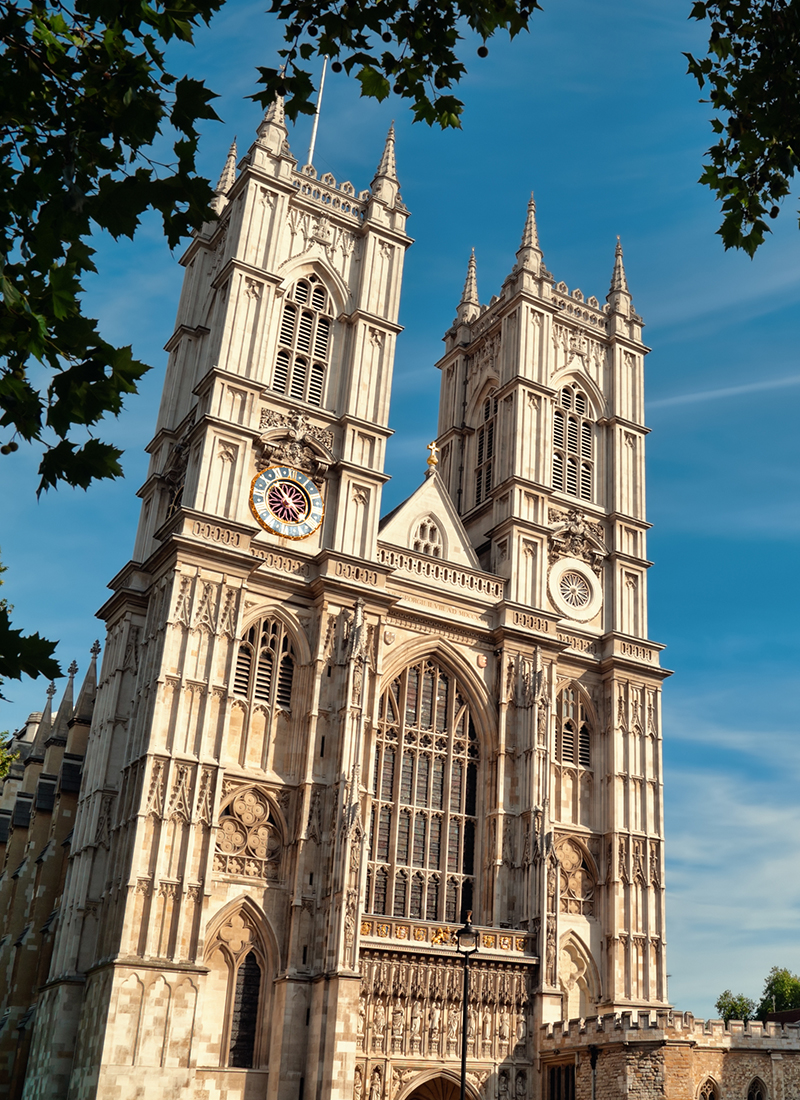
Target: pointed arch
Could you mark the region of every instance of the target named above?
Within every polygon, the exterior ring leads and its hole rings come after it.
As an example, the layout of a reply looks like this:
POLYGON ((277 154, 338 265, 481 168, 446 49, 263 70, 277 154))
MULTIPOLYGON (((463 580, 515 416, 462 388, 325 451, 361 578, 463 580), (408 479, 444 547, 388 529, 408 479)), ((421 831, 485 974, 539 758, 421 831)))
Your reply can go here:
POLYGON ((244 1069, 266 1067, 269 1059, 269 1034, 274 979, 278 971, 279 959, 277 940, 265 914, 249 896, 243 895, 223 907, 209 922, 205 941, 204 960, 208 968, 205 990, 216 1022, 213 1031, 213 1038, 206 1048, 211 1064, 244 1069))
POLYGON ((489 693, 483 680, 465 660, 460 652, 446 639, 440 637, 420 636, 397 648, 384 662, 382 678, 379 687, 379 694, 383 695, 389 684, 406 668, 425 657, 437 660, 460 682, 469 698, 482 752, 491 751, 495 742, 498 722, 497 706, 489 693))
POLYGON ((350 293, 346 283, 336 270, 319 256, 312 256, 306 253, 287 260, 278 270, 281 278, 276 297, 279 302, 289 293, 296 282, 304 277, 314 274, 324 283, 333 301, 334 308, 333 315, 337 317, 347 311, 350 293))
POLYGON ((720 1096, 720 1085, 710 1073, 702 1082, 697 1093, 697 1100, 719 1100, 720 1096))
MULTIPOLYGON (((417 1092, 420 1100, 451 1100, 456 1100, 460 1090, 460 1076, 450 1069, 438 1069, 423 1070, 404 1086, 398 1094, 395 1100, 417 1100, 417 1092), (439 1083, 445 1086, 443 1089, 439 1083)), ((465 1095, 471 1100, 481 1100, 480 1094, 468 1079, 465 1083, 465 1095)))
POLYGON ((458 671, 460 660, 446 659, 429 637, 416 659, 410 652, 415 646, 404 647, 402 664, 383 680, 368 769, 372 790, 365 911, 414 919, 455 922, 464 919, 467 911, 480 908, 476 892, 480 862, 481 773, 490 754, 482 749, 470 693, 458 671))
POLYGON ((267 881, 281 879, 281 866, 287 842, 286 821, 275 800, 267 788, 257 783, 246 783, 236 787, 226 795, 220 807, 213 868, 221 873, 244 874, 267 881))
POLYGON ((560 838, 555 849, 560 868, 559 877, 559 911, 566 915, 591 917, 595 915, 595 895, 599 876, 596 864, 584 841, 577 834, 560 838))
POLYGON ((601 989, 599 973, 590 950, 580 936, 571 929, 561 938, 558 963, 559 981, 565 1001, 564 1010, 562 1014, 564 1019, 584 1018, 593 1013, 601 995, 601 989))
POLYGON ((311 663, 312 657, 311 650, 306 633, 296 615, 283 604, 277 604, 264 602, 250 608, 244 618, 240 637, 245 637, 250 628, 260 619, 271 618, 280 621, 283 625, 290 637, 295 656, 296 664, 301 665, 307 665, 311 663))
POLYGON ((746 1095, 746 1100, 768 1100, 768 1092, 766 1086, 761 1078, 757 1076, 749 1084, 746 1095))
POLYGON ((606 413, 606 399, 601 390, 588 373, 577 371, 573 367, 568 366, 555 373, 550 380, 550 386, 558 392, 566 386, 572 383, 584 390, 590 402, 590 412, 592 419, 597 420, 603 418, 606 413))
POLYGON ((427 510, 416 515, 410 523, 408 529, 407 544, 410 549, 436 558, 447 559, 449 550, 446 525, 433 510, 427 510))
POLYGON ((498 372, 492 371, 486 378, 478 390, 472 395, 467 403, 465 414, 465 419, 467 424, 472 424, 476 423, 485 400, 499 389, 500 385, 500 380, 498 372))

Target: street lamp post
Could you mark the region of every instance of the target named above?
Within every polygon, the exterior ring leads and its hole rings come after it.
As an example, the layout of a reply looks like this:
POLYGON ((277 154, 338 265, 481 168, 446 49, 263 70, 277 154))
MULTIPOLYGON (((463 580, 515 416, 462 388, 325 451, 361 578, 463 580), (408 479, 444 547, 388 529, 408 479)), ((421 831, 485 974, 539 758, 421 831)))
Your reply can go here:
POLYGON ((462 1024, 460 1100, 465 1100, 468 1029, 469 964, 470 958, 478 949, 478 934, 472 924, 472 912, 468 911, 465 925, 456 932, 456 943, 457 949, 464 959, 463 985, 462 1024))

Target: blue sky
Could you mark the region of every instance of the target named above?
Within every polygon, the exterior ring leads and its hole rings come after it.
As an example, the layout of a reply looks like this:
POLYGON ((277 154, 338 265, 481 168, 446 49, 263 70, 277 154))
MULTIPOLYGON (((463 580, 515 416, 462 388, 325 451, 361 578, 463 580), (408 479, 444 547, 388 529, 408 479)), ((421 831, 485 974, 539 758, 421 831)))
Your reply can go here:
MULTIPOLYGON (((703 50, 702 28, 686 19, 689 2, 550 0, 532 21, 532 33, 512 43, 492 43, 485 61, 469 45, 463 130, 443 133, 412 125, 408 109, 393 97, 382 105, 360 99, 352 81, 329 73, 315 163, 361 189, 371 180, 390 121, 396 119, 399 174, 416 244, 408 253, 395 377, 386 511, 411 491, 425 471, 425 444, 435 433, 440 337, 453 318, 471 247, 476 249, 480 298, 488 302, 513 264, 531 189, 536 195, 540 237, 548 266, 557 279, 603 299, 608 289, 616 235, 621 234, 634 304, 647 323, 648 494, 651 637, 668 645, 662 660, 674 671, 664 695, 670 996, 674 1004, 703 1017, 726 986, 755 997, 774 963, 800 972, 800 738, 798 734, 798 612, 800 328, 800 237, 790 203, 755 261, 722 250, 714 198, 695 183, 712 134, 681 51, 703 50)), ((89 647, 102 626, 91 617, 107 596, 106 584, 131 553, 146 455, 141 450, 151 434, 182 276, 155 223, 146 223, 134 244, 99 241, 101 274, 88 288, 87 309, 100 317, 106 338, 128 344, 155 368, 107 434, 126 449, 126 480, 80 493, 62 490, 34 501, 36 456, 29 451, 5 459, 1 545, 16 623, 60 640, 59 658, 86 666, 89 647)), ((204 76, 217 92, 224 125, 208 125, 201 148, 202 168, 216 180, 234 132, 244 152, 259 121, 260 111, 243 98, 253 89, 254 66, 274 61, 277 28, 258 3, 232 0, 193 50, 179 49, 171 62, 204 76)), ((15 727, 43 703, 45 684, 6 685, 11 702, 0 706, 0 728, 15 727)), ((298 159, 305 160, 311 122, 303 120, 289 137, 298 159)))

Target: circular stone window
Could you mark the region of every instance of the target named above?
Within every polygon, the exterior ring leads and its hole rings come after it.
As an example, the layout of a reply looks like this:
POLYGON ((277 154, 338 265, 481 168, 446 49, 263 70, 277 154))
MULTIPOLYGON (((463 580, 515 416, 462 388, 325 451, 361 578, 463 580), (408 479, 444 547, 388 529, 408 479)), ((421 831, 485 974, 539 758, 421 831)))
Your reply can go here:
POLYGON ((551 599, 556 611, 565 617, 577 621, 586 622, 596 616, 602 604, 602 589, 598 579, 586 563, 574 558, 564 558, 555 563, 549 573, 549 590, 551 599))

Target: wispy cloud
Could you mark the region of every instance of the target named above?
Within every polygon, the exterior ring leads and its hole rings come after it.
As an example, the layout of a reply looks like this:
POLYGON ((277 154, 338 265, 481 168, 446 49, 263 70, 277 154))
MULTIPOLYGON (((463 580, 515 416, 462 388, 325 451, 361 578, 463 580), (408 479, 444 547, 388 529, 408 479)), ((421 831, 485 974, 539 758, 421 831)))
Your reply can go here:
POLYGON ((757 382, 710 390, 693 392, 647 401, 648 410, 670 406, 691 404, 728 397, 734 397, 746 394, 795 386, 800 384, 800 374, 774 379, 768 379, 757 382))

